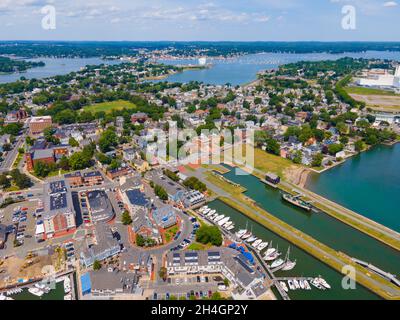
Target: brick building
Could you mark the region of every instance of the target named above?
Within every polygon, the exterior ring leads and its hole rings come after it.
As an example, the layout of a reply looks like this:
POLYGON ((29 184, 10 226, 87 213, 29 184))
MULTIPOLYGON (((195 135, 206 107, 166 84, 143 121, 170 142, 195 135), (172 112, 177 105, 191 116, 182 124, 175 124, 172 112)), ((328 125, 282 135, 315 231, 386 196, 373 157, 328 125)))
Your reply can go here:
POLYGON ((41 117, 32 117, 29 123, 29 131, 31 135, 38 135, 42 133, 47 128, 52 126, 52 117, 50 116, 43 116, 41 117))

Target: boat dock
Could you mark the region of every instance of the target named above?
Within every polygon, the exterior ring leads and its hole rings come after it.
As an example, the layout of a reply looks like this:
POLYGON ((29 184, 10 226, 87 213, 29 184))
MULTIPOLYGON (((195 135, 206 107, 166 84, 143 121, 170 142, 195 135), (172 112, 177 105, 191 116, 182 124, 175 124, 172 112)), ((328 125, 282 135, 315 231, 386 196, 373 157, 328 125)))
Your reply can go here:
POLYGON ((277 278, 275 277, 273 272, 265 262, 258 252, 251 247, 246 245, 248 248, 256 257, 259 260, 260 264, 267 273, 270 279, 273 283, 281 296, 283 300, 290 300, 290 298, 286 291, 282 288, 277 278))
POLYGON ((355 258, 351 258, 354 262, 370 270, 395 284, 400 287, 400 280, 396 278, 396 276, 387 272, 386 272, 371 264, 355 258))
POLYGON ((275 189, 279 188, 278 187, 278 185, 270 182, 264 179, 260 179, 261 182, 270 186, 275 189))
POLYGON ((277 289, 283 300, 291 300, 286 291, 284 291, 279 282, 275 277, 273 273, 282 268, 283 266, 271 270, 261 256, 259 252, 252 247, 247 244, 241 239, 237 237, 235 233, 224 229, 219 226, 215 222, 211 220, 206 217, 203 217, 199 214, 193 210, 190 211, 196 215, 199 215, 203 219, 204 219, 208 222, 220 228, 221 232, 231 240, 231 241, 244 244, 248 249, 249 251, 253 253, 259 262, 261 266, 267 274, 269 279, 277 289))

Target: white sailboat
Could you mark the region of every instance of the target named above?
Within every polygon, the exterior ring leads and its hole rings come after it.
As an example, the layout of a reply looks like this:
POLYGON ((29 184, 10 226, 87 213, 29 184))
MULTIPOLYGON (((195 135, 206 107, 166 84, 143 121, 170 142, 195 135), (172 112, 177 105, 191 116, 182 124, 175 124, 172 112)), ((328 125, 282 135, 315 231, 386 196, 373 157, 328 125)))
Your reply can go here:
POLYGON ((256 236, 252 236, 246 240, 247 243, 251 243, 257 240, 258 238, 256 236))
POLYGON ((290 247, 289 245, 288 249, 285 259, 285 266, 281 269, 284 271, 288 271, 293 269, 296 265, 296 260, 294 261, 290 261, 289 257, 290 253, 290 247))
POLYGON ((240 238, 248 231, 246 229, 242 229, 240 230, 236 233, 236 235, 239 239, 240 238))

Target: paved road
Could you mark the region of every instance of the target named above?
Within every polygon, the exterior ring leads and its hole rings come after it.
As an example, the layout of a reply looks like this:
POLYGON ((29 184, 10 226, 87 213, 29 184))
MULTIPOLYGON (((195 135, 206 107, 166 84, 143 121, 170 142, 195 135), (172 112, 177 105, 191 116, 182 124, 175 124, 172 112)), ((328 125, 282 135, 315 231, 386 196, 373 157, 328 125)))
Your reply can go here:
MULTIPOLYGON (((297 243, 303 243, 304 245, 317 252, 322 256, 324 256, 337 263, 342 268, 348 265, 344 261, 336 256, 329 253, 325 251, 318 246, 301 236, 301 232, 297 233, 292 232, 292 230, 288 228, 283 224, 276 223, 276 222, 261 214, 257 211, 238 200, 234 198, 228 193, 216 186, 212 184, 207 180, 203 174, 205 169, 200 168, 196 171, 190 173, 193 175, 202 180, 207 186, 210 190, 221 196, 229 198, 239 206, 251 212, 259 218, 273 225, 280 230, 279 231, 278 234, 287 234, 294 238, 297 243)), ((399 298, 400 296, 400 289, 396 289, 392 287, 377 281, 371 278, 364 273, 357 272, 357 277, 363 279, 372 285, 378 287, 387 292, 393 296, 399 298)))
POLYGON ((26 135, 25 133, 23 134, 16 139, 18 139, 14 147, 8 153, 4 160, 0 165, 0 173, 4 172, 9 171, 12 169, 13 162, 14 162, 18 154, 18 150, 23 144, 25 141, 26 135))

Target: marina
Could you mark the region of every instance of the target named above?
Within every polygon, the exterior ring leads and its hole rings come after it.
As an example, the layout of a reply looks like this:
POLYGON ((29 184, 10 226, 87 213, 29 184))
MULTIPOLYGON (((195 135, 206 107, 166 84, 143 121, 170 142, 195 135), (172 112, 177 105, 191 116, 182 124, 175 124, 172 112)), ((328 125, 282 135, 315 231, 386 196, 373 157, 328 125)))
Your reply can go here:
MULTIPOLYGON (((289 205, 282 199, 280 191, 266 186, 260 182, 259 178, 249 174, 237 175, 233 170, 225 174, 228 179, 240 184, 248 190, 244 194, 251 199, 254 200, 257 205, 276 217, 323 243, 336 250, 344 253, 351 257, 370 262, 385 271, 395 275, 400 274, 400 252, 378 241, 322 212, 318 214, 311 214, 307 211, 297 207, 289 205)), ((227 169, 233 169, 230 166, 224 165, 227 169)))
MULTIPOLYGON (((289 254, 291 262, 296 261, 296 265, 288 270, 270 270, 268 265, 277 258, 281 257, 281 254, 274 259, 261 264, 265 267, 266 272, 270 275, 276 286, 276 290, 280 297, 286 293, 275 280, 275 278, 288 277, 301 278, 307 275, 306 278, 314 278, 320 274, 331 287, 331 290, 318 290, 314 287, 315 290, 290 290, 285 299, 350 299, 356 299, 360 296, 365 299, 378 299, 380 298, 358 284, 356 290, 342 290, 341 285, 342 275, 300 249, 294 246, 284 239, 257 223, 250 220, 241 213, 218 200, 208 203, 208 207, 230 217, 236 226, 236 231, 232 236, 236 237, 239 235, 243 236, 250 230, 254 237, 259 237, 270 244, 261 252, 255 250, 252 246, 248 246, 249 250, 257 257, 260 263, 267 252, 271 254, 280 250, 284 252, 282 260, 285 259, 285 254, 289 250, 289 254)), ((246 240, 241 243, 247 245, 246 240)), ((242 239, 235 238, 238 242, 242 239)))

